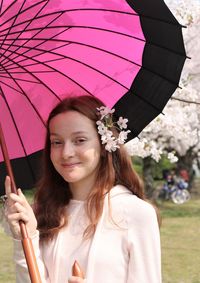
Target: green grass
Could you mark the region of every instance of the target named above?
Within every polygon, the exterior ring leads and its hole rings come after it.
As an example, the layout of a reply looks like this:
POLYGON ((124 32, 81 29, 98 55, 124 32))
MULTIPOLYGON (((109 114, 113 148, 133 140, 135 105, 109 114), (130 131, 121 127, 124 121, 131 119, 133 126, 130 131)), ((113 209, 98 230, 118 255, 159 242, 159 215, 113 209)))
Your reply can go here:
POLYGON ((162 254, 163 279, 163 283, 200 283, 200 199, 194 199, 182 205, 175 205, 169 202, 164 204, 161 209, 162 221, 161 232, 162 254))
POLYGON ((199 198, 195 199, 192 196, 192 200, 183 204, 179 205, 176 205, 174 204, 170 201, 166 201, 161 204, 163 205, 159 205, 160 211, 161 209, 161 214, 163 219, 168 218, 173 218, 171 217, 180 218, 189 217, 196 218, 200 218, 200 200, 199 198))
MULTIPOLYGON (((160 207, 162 219, 161 233, 162 257, 163 283, 200 283, 200 199, 192 199, 189 202, 182 205, 176 205, 170 202, 164 202, 160 207)), ((12 241, 4 234, 2 229, 0 227, 0 283, 14 283, 14 267, 12 259, 12 241)), ((30 201, 32 199, 30 191, 28 195, 30 201)))
POLYGON ((14 266, 12 258, 12 242, 4 233, 2 228, 0 228, 0 270, 0 283, 11 283, 15 282, 14 277, 15 279, 14 272, 14 266))

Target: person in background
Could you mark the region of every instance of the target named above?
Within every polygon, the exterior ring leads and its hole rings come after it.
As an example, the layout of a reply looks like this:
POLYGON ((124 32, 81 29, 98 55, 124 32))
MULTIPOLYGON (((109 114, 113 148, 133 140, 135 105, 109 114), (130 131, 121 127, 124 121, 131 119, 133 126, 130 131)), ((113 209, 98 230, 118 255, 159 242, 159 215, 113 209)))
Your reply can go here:
POLYGON ((189 183, 189 175, 187 170, 185 169, 180 169, 179 174, 182 179, 186 182, 189 183))
POLYGON ((18 195, 11 193, 9 176, 5 182, 7 199, 5 205, 5 218, 8 224, 7 230, 9 230, 14 242, 14 258, 16 266, 16 283, 30 283, 27 267, 22 248, 19 221, 24 221, 33 243, 37 261, 43 283, 112 283, 161 283, 161 258, 160 239, 158 219, 155 208, 145 199, 142 182, 132 167, 131 159, 127 154, 123 144, 126 140, 129 132, 127 128, 127 119, 120 117, 117 121, 114 117, 114 110, 109 110, 99 99, 89 96, 67 97, 51 111, 47 123, 46 139, 42 169, 43 173, 35 195, 33 206, 31 207, 20 189, 18 191, 18 195), (74 261, 78 262, 84 274, 85 279, 72 275, 72 268, 74 261))

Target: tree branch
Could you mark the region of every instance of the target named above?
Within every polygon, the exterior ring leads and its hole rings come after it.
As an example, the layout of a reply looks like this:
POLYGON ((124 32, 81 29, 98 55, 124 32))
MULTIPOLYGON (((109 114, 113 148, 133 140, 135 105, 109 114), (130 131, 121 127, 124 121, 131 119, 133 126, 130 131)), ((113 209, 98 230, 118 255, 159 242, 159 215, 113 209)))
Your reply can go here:
POLYGON ((186 103, 200 105, 200 102, 193 101, 182 99, 175 97, 171 97, 172 100, 176 100, 186 103))

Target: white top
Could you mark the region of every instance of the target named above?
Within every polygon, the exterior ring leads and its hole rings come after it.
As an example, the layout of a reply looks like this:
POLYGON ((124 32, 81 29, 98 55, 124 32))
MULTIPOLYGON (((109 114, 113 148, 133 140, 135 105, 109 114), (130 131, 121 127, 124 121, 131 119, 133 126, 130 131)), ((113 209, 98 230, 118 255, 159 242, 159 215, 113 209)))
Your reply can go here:
MULTIPOLYGON (((69 225, 60 231, 58 236, 49 244, 45 244, 39 247, 39 234, 32 240, 42 280, 43 283, 66 283, 71 273, 71 267, 75 259, 79 262, 81 266, 85 271, 87 283, 161 283, 161 264, 160 241, 157 219, 154 208, 148 203, 131 194, 125 187, 118 185, 112 189, 110 195, 111 212, 113 221, 110 218, 108 201, 108 197, 105 198, 104 209, 93 238, 87 242, 82 241, 82 233, 87 225, 87 218, 83 211, 84 203, 75 201, 70 202, 69 210, 71 215, 69 225)), ((29 283, 30 281, 27 270, 20 241, 14 240, 14 259, 16 263, 16 271, 17 283, 29 283)))
POLYGON ((54 241, 53 241, 48 244, 48 248, 43 248, 43 257, 46 267, 49 271, 50 277, 52 278, 52 282, 62 282, 63 278, 65 278, 67 283, 67 279, 72 275, 72 267, 75 260, 77 260, 83 271, 87 271, 87 262, 91 240, 92 239, 86 240, 83 239, 83 234, 89 223, 85 210, 85 204, 83 201, 71 200, 69 205, 67 209, 69 217, 69 221, 67 226, 63 228, 54 241), (54 267, 52 270, 52 265, 54 267), (59 268, 62 266, 64 268, 59 268), (54 257, 51 255, 54 254, 54 257))

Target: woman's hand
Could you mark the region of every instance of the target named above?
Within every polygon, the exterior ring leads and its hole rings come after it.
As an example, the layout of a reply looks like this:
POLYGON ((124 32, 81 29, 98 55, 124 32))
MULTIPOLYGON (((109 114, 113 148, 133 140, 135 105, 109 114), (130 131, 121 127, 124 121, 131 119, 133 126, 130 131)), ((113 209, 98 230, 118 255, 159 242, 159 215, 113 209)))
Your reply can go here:
POLYGON ((85 283, 86 282, 85 279, 79 278, 81 277, 73 276, 69 278, 68 283, 85 283))
POLYGON ((5 182, 5 187, 7 198, 5 208, 5 216, 10 227, 11 232, 14 238, 19 240, 22 239, 20 230, 19 221, 22 220, 26 225, 29 237, 33 237, 36 233, 37 225, 37 221, 34 214, 33 210, 20 189, 16 190, 18 191, 18 195, 14 193, 11 192, 11 184, 10 177, 7 176, 5 182))

